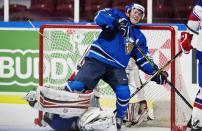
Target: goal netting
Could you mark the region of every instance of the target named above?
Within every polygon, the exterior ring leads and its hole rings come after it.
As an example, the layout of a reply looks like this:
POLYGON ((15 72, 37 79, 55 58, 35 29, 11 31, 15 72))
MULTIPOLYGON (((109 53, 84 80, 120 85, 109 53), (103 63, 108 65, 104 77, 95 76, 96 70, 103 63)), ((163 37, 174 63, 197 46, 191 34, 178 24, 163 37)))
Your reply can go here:
MULTIPOLYGON (((65 84, 72 73, 76 70, 76 66, 78 62, 88 46, 96 39, 101 31, 98 26, 92 25, 44 25, 40 28, 41 36, 40 34, 39 57, 39 85, 42 86, 46 85, 47 86, 58 90, 63 89, 65 84)), ((143 122, 141 126, 152 126, 171 127, 172 130, 183 130, 182 127, 186 126, 187 123, 190 117, 191 110, 184 102, 175 92, 168 84, 164 85, 158 85, 154 82, 149 82, 140 92, 131 99, 131 103, 132 102, 138 101, 143 99, 147 100, 149 109, 149 115, 153 120, 143 122)), ((148 25, 144 26, 140 26, 141 30, 145 34, 150 53, 153 58, 155 63, 160 67, 167 63, 174 55, 178 53, 177 28, 168 26, 151 26, 148 25)), ((180 61, 178 57, 174 62, 165 69, 169 74, 169 79, 173 84, 188 101, 189 99, 188 94, 187 94, 180 68, 180 61)), ((115 101, 116 101, 114 93, 111 88, 107 84, 100 80, 98 86, 101 93, 100 103, 102 108, 111 110, 115 109, 115 101)), ((127 70, 130 81, 130 85, 131 93, 135 91, 137 86, 139 86, 137 79, 140 78, 143 84, 150 76, 146 75, 142 72, 137 69, 135 62, 131 62, 130 66, 127 70)), ((42 115, 41 111, 39 117, 42 115)))

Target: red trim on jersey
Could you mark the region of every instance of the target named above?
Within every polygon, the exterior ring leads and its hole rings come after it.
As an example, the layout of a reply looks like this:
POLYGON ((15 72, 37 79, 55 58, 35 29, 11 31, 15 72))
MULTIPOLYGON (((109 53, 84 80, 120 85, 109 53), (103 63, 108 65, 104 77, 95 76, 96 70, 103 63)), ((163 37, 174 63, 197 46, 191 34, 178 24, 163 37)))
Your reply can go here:
POLYGON ((192 12, 189 16, 188 20, 195 21, 200 21, 200 19, 192 12))
POLYGON ((195 101, 194 106, 195 107, 202 110, 202 104, 196 103, 195 101))
POLYGON ((87 109, 89 107, 90 101, 89 100, 85 101, 81 102, 83 101, 79 102, 76 102, 72 104, 73 103, 67 103, 69 102, 65 103, 58 103, 45 100, 43 97, 40 97, 40 103, 43 108, 80 108, 87 109))

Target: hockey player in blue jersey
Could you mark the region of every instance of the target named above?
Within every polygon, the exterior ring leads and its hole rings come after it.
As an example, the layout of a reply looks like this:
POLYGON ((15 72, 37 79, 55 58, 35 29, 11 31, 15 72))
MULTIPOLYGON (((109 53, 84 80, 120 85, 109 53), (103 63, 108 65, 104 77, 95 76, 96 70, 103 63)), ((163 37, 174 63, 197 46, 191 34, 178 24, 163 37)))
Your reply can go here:
MULTIPOLYGON (((147 59, 133 46, 134 43, 130 42, 130 40, 134 41, 141 49, 146 55, 149 55, 146 39, 143 33, 137 28, 132 28, 132 26, 136 25, 140 20, 144 18, 145 12, 145 8, 141 5, 134 3, 126 6, 126 12, 124 13, 117 9, 107 8, 99 11, 95 17, 95 23, 101 27, 102 31, 99 36, 98 39, 93 42, 89 51, 85 58, 85 62, 81 68, 76 75, 74 80, 67 83, 65 87, 66 91, 82 91, 86 89, 91 90, 94 88, 101 79, 110 85, 114 91, 117 99, 116 103, 117 113, 116 115, 117 127, 119 130, 121 127, 122 121, 125 115, 129 101, 130 96, 130 92, 128 84, 128 79, 126 75, 125 68, 126 68, 130 58, 134 58, 139 68, 147 74, 152 75, 158 70, 158 66, 154 66, 149 63, 147 59)), ((166 84, 166 76, 163 74, 167 74, 167 71, 159 74, 152 80, 159 84, 166 84)))
MULTIPOLYGON (((140 22, 140 20, 144 18, 145 12, 145 8, 141 5, 134 3, 126 6, 125 13, 117 9, 108 8, 98 11, 95 17, 95 23, 100 26, 102 30, 98 38, 93 42, 89 51, 85 58, 85 62, 72 81, 67 82, 65 86, 65 90, 72 92, 77 91, 89 90, 93 90, 101 79, 110 85, 115 93, 117 99, 116 104, 116 123, 118 129, 120 129, 122 124, 123 119, 125 116, 130 98, 130 92, 128 84, 128 79, 125 70, 128 64, 130 58, 134 58, 138 66, 141 70, 147 74, 152 75, 158 70, 158 65, 153 66, 135 47, 133 44, 137 44, 145 54, 145 55, 149 55, 146 39, 143 33, 138 28, 132 27, 140 22)), ((167 72, 163 71, 155 76, 152 80, 159 84, 165 84, 167 77, 167 72)), ((59 122, 55 122, 55 126, 60 126, 59 122)))

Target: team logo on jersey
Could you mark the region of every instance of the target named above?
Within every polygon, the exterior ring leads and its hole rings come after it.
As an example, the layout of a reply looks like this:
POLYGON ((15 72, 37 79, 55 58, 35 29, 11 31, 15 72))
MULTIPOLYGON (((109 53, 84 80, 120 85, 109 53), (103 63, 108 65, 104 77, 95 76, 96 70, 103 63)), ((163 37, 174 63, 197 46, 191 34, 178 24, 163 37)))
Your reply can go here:
POLYGON ((125 46, 125 52, 126 54, 130 54, 133 49, 134 46, 133 43, 129 42, 127 42, 125 46))
POLYGON ((138 39, 135 41, 132 40, 132 38, 128 38, 127 40, 126 38, 125 51, 126 54, 130 54, 134 47, 134 43, 135 44, 140 40, 138 39))

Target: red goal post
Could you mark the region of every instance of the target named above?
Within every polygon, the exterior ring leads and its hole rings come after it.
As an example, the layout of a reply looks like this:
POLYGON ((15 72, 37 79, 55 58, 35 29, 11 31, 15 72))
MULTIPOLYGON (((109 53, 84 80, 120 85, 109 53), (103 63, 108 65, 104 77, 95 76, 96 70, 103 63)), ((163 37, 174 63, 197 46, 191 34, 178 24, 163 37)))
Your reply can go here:
MULTIPOLYGON (((68 78, 71 74, 76 68, 76 65, 88 45, 92 43, 96 39, 100 32, 100 28, 95 25, 60 25, 46 24, 41 26, 40 30, 39 51, 39 85, 41 86, 46 85, 53 88, 58 89, 62 89, 68 78)), ((160 126, 171 127, 171 131, 183 131, 190 116, 190 110, 182 100, 177 95, 173 89, 168 85, 160 86, 151 81, 144 89, 141 93, 141 100, 143 98, 147 100, 149 109, 151 114, 155 116, 153 121, 143 123, 143 125, 156 126, 160 126)), ((147 43, 152 57, 154 58, 154 62, 161 67, 176 54, 178 53, 177 28, 169 26, 157 26, 147 25, 143 26, 138 26, 142 31, 145 35, 147 39, 147 43)), ((178 57, 166 70, 169 74, 169 79, 178 90, 182 93, 185 98, 189 99, 189 98, 185 89, 183 80, 180 69, 180 62, 178 57)), ((100 102, 102 107, 108 109, 114 109, 115 103, 115 97, 112 91, 108 85, 101 81, 99 84, 101 94, 102 94, 100 102)), ((143 82, 147 80, 149 76, 146 75, 140 71, 140 76, 143 82)), ((36 123, 40 124, 43 114, 42 112, 39 112, 39 116, 36 123)), ((140 99, 138 96, 132 99, 132 101, 136 101, 140 99)), ((131 87, 131 91, 132 93, 135 89, 131 87)))

